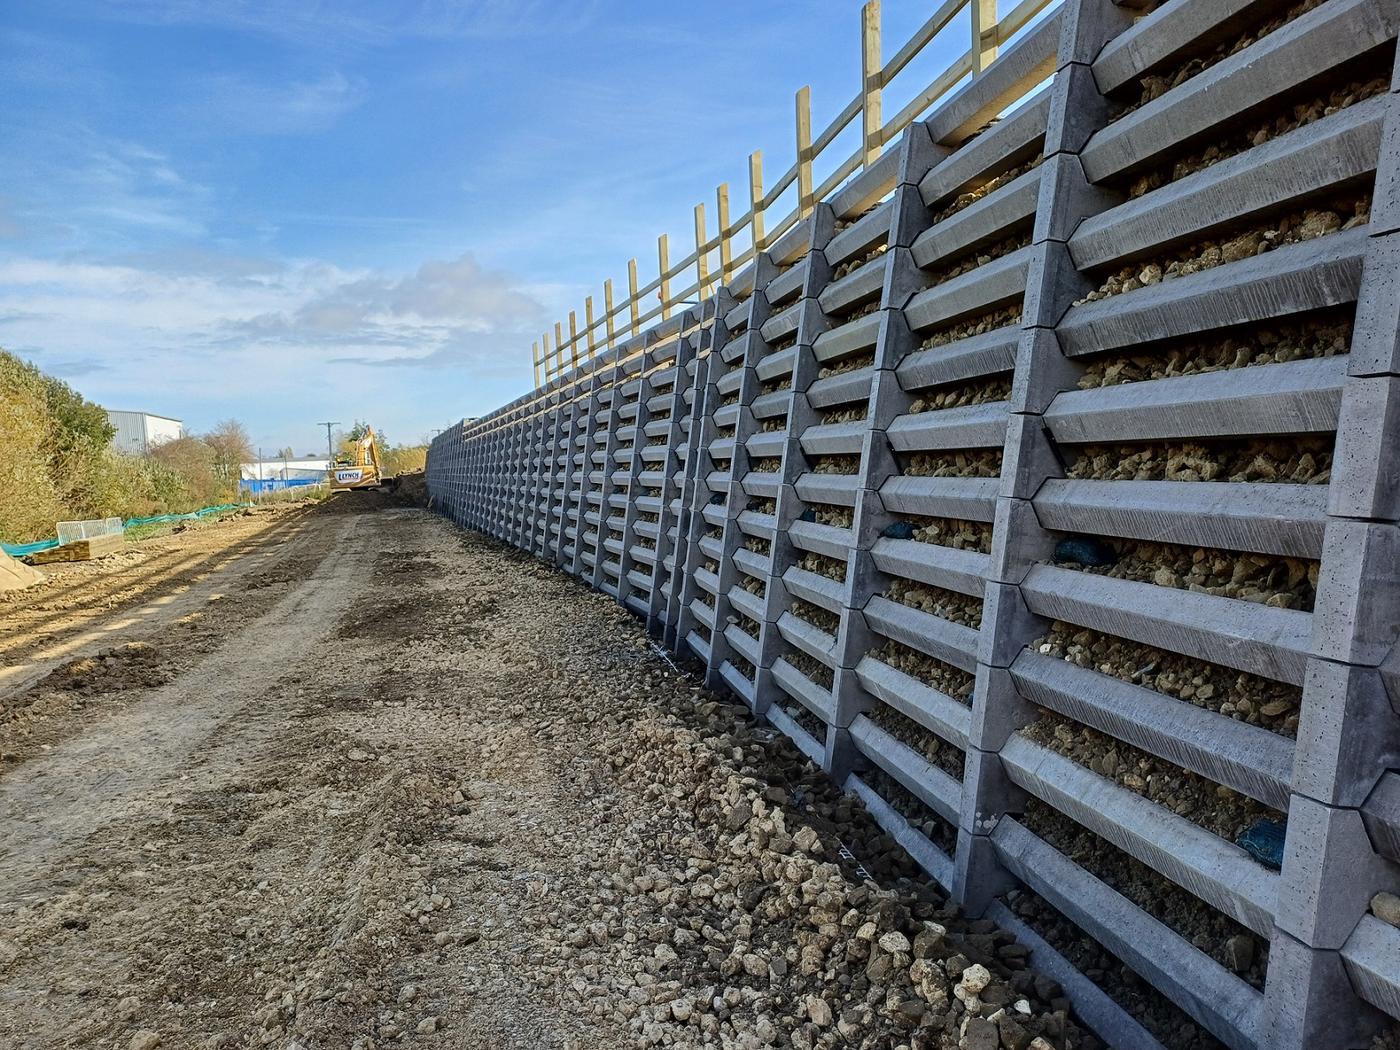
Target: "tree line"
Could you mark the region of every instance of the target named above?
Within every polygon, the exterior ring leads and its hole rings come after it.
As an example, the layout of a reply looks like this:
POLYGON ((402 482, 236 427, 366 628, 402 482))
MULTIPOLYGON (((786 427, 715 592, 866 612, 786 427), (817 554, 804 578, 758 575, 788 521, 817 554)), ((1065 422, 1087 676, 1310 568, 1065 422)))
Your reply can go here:
POLYGON ((0 541, 25 542, 52 536, 57 521, 117 516, 124 518, 187 512, 236 498, 241 465, 252 456, 247 431, 237 420, 225 420, 206 434, 183 437, 158 446, 147 455, 132 455, 111 447, 115 430, 103 408, 85 399, 65 383, 0 349, 0 515, 0 541))
MULTIPOLYGON (((115 430, 103 408, 81 396, 67 384, 10 353, 0 349, 0 541, 22 543, 53 536, 56 522, 117 516, 124 519, 190 511, 237 500, 242 465, 258 458, 245 427, 235 419, 225 420, 206 433, 189 435, 160 444, 143 456, 126 453, 111 446, 115 430)), ((376 434, 386 476, 423 469, 426 457, 425 445, 391 446, 380 433, 376 434)), ((337 435, 346 451, 364 434, 365 424, 359 421, 351 431, 337 435)), ((293 459, 290 448, 279 451, 293 459)))

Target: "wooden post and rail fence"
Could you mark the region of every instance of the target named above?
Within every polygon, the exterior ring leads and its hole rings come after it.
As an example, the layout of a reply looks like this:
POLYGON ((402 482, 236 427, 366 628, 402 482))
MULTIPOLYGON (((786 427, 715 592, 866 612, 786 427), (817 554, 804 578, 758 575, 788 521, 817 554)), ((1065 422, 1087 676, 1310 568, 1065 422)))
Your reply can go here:
POLYGON ((862 6, 860 23, 862 68, 861 88, 819 135, 812 137, 811 88, 804 85, 795 95, 795 161, 768 189, 764 187, 763 152, 754 150, 748 157, 748 206, 744 214, 731 218, 729 185, 718 185, 715 195, 715 230, 709 231, 705 201, 694 205, 694 250, 672 262, 669 235, 662 233, 657 240, 657 277, 642 285, 636 257, 627 262, 627 297, 616 303, 612 279, 603 282, 603 313, 597 314, 593 296, 585 297, 583 326, 580 330, 576 310, 569 313, 567 339, 560 321, 532 347, 536 387, 573 370, 624 338, 636 335, 653 320, 668 320, 677 304, 709 297, 763 250, 809 214, 816 205, 851 176, 875 163, 902 132, 966 77, 977 75, 995 59, 999 49, 1053 4, 1053 0, 1022 0, 998 20, 996 0, 945 0, 889 60, 883 62, 881 0, 870 0, 862 6), (969 32, 967 49, 887 121, 882 118, 884 89, 966 11, 969 32), (820 184, 814 181, 818 163, 857 119, 860 123, 860 142, 820 184), (788 191, 795 188, 796 206, 776 223, 769 224, 769 212, 788 191), (717 271, 710 267, 717 256, 717 271))

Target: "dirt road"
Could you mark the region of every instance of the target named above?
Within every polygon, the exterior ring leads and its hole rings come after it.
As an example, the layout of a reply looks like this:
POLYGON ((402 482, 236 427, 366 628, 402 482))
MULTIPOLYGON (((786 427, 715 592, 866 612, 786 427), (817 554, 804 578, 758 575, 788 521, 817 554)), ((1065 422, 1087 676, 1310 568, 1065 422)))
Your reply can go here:
POLYGON ((86 570, 0 606, 0 850, 0 1048, 272 1048, 740 1046, 999 1046, 1094 1046, 1065 1019, 1057 987, 1025 970, 1024 952, 988 924, 966 923, 918 881, 891 842, 796 754, 681 675, 609 599, 418 509, 342 496, 327 506, 244 519, 187 542, 177 537, 116 571, 86 570), (876 880, 864 883, 837 853, 846 845, 876 880))

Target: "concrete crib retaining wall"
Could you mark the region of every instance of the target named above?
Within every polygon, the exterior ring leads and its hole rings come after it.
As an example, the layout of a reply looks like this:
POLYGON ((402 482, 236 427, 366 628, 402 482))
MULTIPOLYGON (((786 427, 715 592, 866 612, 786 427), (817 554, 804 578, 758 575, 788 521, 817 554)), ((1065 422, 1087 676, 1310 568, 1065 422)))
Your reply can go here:
POLYGON ((552 562, 616 597, 864 800, 893 837, 970 910, 1012 927, 1074 998, 1081 1015, 1115 1046, 1360 1047, 1400 1015, 1400 929, 1370 911, 1375 894, 1400 891, 1400 336, 1400 106, 1392 73, 1400 0, 1175 0, 1133 9, 1104 0, 1069 0, 711 298, 496 412, 441 434, 432 444, 427 481, 439 511, 552 562), (1097 962, 1104 950, 1154 990, 1129 993, 1097 962), (1286 822, 1281 870, 1251 839, 1286 822))

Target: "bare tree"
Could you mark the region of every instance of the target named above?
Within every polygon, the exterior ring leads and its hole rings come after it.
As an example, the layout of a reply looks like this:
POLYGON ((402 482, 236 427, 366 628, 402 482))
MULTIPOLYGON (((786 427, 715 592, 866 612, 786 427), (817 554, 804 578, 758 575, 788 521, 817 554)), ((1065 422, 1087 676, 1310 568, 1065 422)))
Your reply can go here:
POLYGON ((216 425, 204 439, 214 453, 214 468, 219 477, 226 482, 239 476, 241 465, 254 459, 255 453, 245 426, 235 419, 227 419, 216 425))

